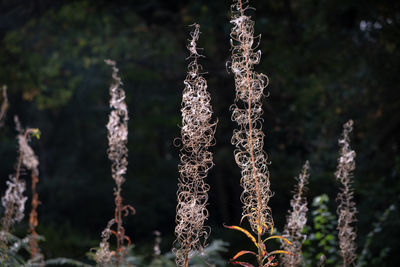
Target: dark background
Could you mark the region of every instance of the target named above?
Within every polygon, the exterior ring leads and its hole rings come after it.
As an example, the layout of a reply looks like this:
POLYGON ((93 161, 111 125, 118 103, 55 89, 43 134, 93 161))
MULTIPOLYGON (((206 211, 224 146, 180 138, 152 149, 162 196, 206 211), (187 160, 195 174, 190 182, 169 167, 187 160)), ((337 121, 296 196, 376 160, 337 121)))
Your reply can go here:
MULTIPOLYGON (((173 238, 179 154, 172 141, 179 135, 181 93, 186 70, 188 52, 185 48, 191 23, 200 23, 202 33, 198 44, 205 56, 201 61, 206 72, 215 117, 219 120, 216 135, 217 145, 213 148, 215 165, 207 180, 211 186, 209 203, 211 238, 223 238, 234 246, 243 247, 234 240, 238 234, 222 228, 222 224, 238 224, 241 216, 239 169, 234 162, 230 138, 235 125, 230 119, 230 107, 234 99, 233 76, 225 70, 230 56, 229 33, 230 1, 191 1, 142 0, 138 1, 105 1, 1 0, 0 5, 0 84, 7 84, 10 104, 5 125, 0 131, 0 192, 4 195, 6 178, 14 171, 17 150, 13 116, 18 115, 25 126, 40 128, 42 133, 41 140, 31 142, 40 159, 40 182, 38 186, 40 200, 38 232, 47 238, 41 245, 46 257, 62 256, 83 259, 89 249, 98 245, 101 231, 113 214, 113 185, 107 153, 106 123, 108 118, 108 88, 111 81, 111 69, 102 62, 106 57, 117 61, 126 92, 129 111, 129 169, 123 189, 124 202, 134 205, 138 213, 126 219, 127 232, 135 244, 137 252, 151 254, 154 229, 163 233, 162 251, 169 251, 173 238)), ((282 230, 296 176, 305 160, 310 160, 311 172, 308 199, 326 192, 331 200, 331 211, 335 212, 335 197, 338 191, 334 176, 338 152, 337 140, 340 136, 343 123, 352 118, 355 123, 352 144, 357 153, 354 181, 355 197, 359 211, 357 227, 359 247, 387 207, 399 204, 400 178, 399 138, 400 134, 400 50, 400 1, 344 0, 296 0, 268 1, 250 1, 255 10, 249 13, 256 22, 255 33, 261 35, 262 62, 255 69, 270 76, 269 97, 264 99, 264 113, 265 149, 270 157, 271 186, 275 194, 271 201, 276 227, 282 230)), ((382 248, 391 248, 380 266, 394 266, 398 263, 400 224, 399 214, 396 210, 383 224, 371 245, 373 255, 379 255, 382 248)), ((25 232, 26 222, 16 229, 25 232)))

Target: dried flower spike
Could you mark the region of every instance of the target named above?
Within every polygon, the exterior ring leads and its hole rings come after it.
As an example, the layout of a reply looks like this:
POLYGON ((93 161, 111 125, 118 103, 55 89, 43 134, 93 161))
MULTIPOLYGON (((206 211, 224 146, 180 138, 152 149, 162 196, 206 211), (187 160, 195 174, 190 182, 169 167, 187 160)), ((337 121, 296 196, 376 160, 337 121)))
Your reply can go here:
POLYGON ((24 216, 25 204, 27 197, 23 195, 26 188, 25 182, 16 178, 15 176, 10 176, 8 181, 6 182, 7 186, 7 189, 4 196, 2 198, 2 204, 5 209, 4 215, 1 222, 2 224, 2 232, 9 232, 12 225, 22 220, 24 216))
MULTIPOLYGON (((253 231, 257 232, 260 225, 265 224, 272 228, 273 221, 270 207, 267 205, 272 194, 270 190, 269 172, 267 165, 268 156, 263 149, 264 143, 264 135, 262 128, 261 116, 263 112, 261 100, 263 96, 263 90, 268 84, 268 79, 266 75, 258 73, 254 71, 254 65, 259 63, 261 56, 261 50, 254 51, 257 47, 254 42, 260 37, 254 37, 254 23, 249 16, 245 16, 244 12, 249 6, 244 6, 241 0, 235 0, 232 6, 233 14, 231 22, 233 26, 231 33, 232 60, 230 67, 234 75, 235 81, 236 93, 235 104, 231 106, 233 110, 232 119, 237 122, 239 129, 234 130, 232 142, 236 147, 235 154, 235 159, 241 170, 242 177, 241 184, 244 190, 241 196, 243 204, 243 217, 248 218, 253 231)), ((265 227, 261 233, 265 233, 265 227)))
MULTIPOLYGON (((35 154, 33 150, 28 143, 28 134, 32 135, 39 139, 40 137, 40 131, 37 129, 27 129, 24 134, 18 134, 18 140, 22 162, 23 166, 30 170, 31 174, 31 178, 32 184, 31 183, 32 194, 31 209, 29 217, 29 242, 31 258, 30 262, 35 264, 38 266, 44 266, 44 256, 40 253, 40 249, 37 241, 38 237, 36 230, 38 223, 38 216, 37 209, 40 203, 38 194, 36 188, 37 184, 39 181, 39 169, 38 171, 39 162, 38 158, 35 154)), ((21 128, 21 126, 17 122, 17 128, 21 128)), ((18 121, 17 117, 15 121, 18 121)))
POLYGON ((340 250, 340 254, 343 260, 343 266, 348 266, 352 264, 356 258, 356 246, 355 242, 356 236, 356 230, 352 225, 356 220, 355 215, 357 211, 353 197, 353 190, 351 186, 352 182, 352 173, 355 168, 355 158, 356 154, 355 151, 351 149, 349 135, 353 128, 353 121, 351 119, 343 125, 343 133, 342 137, 339 141, 340 150, 339 155, 337 170, 335 173, 336 178, 341 184, 340 193, 338 193, 337 200, 339 202, 337 210, 338 218, 338 227, 337 225, 340 250))
POLYGON ((187 47, 190 52, 189 58, 193 60, 188 64, 188 73, 184 82, 185 87, 183 91, 181 113, 182 111, 182 122, 181 135, 182 147, 180 156, 181 162, 179 169, 180 175, 177 195, 178 205, 177 203, 176 226, 175 231, 176 237, 173 250, 176 255, 176 262, 177 266, 188 266, 190 256, 195 253, 202 250, 205 244, 209 234, 209 230, 203 225, 208 216, 207 206, 209 185, 204 180, 213 164, 212 153, 207 149, 215 143, 214 135, 216 123, 211 123, 212 109, 210 102, 210 95, 207 91, 207 82, 202 76, 200 72, 202 68, 198 63, 199 54, 197 50, 197 42, 200 32, 199 25, 195 24, 194 29, 191 33, 191 39, 187 47))
POLYGON ((25 204, 27 198, 23 194, 25 190, 25 182, 20 179, 21 169, 25 168, 31 171, 32 181, 32 207, 29 220, 29 242, 31 259, 28 261, 36 266, 44 266, 44 258, 40 251, 37 241, 37 236, 36 227, 38 223, 37 214, 37 207, 39 204, 38 195, 36 191, 36 185, 38 181, 38 177, 39 173, 38 169, 39 161, 32 148, 29 146, 28 141, 30 135, 39 137, 39 130, 30 128, 24 131, 20 125, 17 115, 14 119, 15 121, 17 130, 19 133, 17 137, 18 141, 19 153, 15 176, 10 176, 10 180, 6 182, 8 187, 5 195, 2 199, 2 203, 5 208, 5 213, 2 219, 2 234, 9 232, 12 225, 22 220, 24 216, 25 204))
POLYGON ((130 212, 134 213, 133 207, 129 205, 123 205, 121 193, 122 189, 122 185, 125 181, 124 176, 127 170, 128 160, 127 161, 128 153, 127 145, 128 137, 128 112, 125 100, 125 93, 122 87, 122 82, 119 76, 115 61, 105 59, 105 63, 111 66, 113 70, 112 76, 113 82, 110 87, 110 105, 111 111, 107 125, 109 146, 108 151, 108 156, 112 164, 111 169, 113 178, 116 184, 114 191, 115 201, 115 209, 114 218, 108 222, 106 229, 102 233, 102 240, 99 248, 96 253, 96 261, 100 264, 109 264, 114 258, 116 267, 123 262, 123 254, 127 252, 125 244, 127 240, 130 245, 130 238, 125 235, 125 230, 122 224, 122 217, 130 212), (110 251, 110 246, 108 241, 113 233, 117 240, 117 247, 116 251, 110 251), (116 224, 116 231, 110 229, 116 224))
POLYGON ((2 222, 2 231, 9 231, 11 226, 13 224, 22 220, 24 216, 25 203, 28 198, 23 196, 23 192, 25 191, 25 182, 20 180, 21 169, 23 166, 32 171, 32 175, 38 176, 38 168, 39 162, 33 150, 28 143, 28 138, 30 134, 35 135, 40 130, 28 128, 24 133, 17 116, 14 117, 17 131, 19 132, 17 137, 18 141, 18 151, 19 151, 15 176, 10 176, 10 180, 6 182, 8 187, 5 195, 2 199, 2 203, 5 208, 5 213, 2 222))
POLYGON ((285 242, 281 242, 283 249, 292 253, 292 255, 288 254, 282 254, 281 257, 282 266, 293 267, 301 265, 302 261, 302 244, 306 238, 306 235, 302 234, 302 231, 307 221, 306 215, 308 210, 307 205, 307 201, 304 196, 304 192, 308 183, 309 175, 309 163, 310 162, 306 161, 300 174, 296 179, 297 180, 297 184, 293 193, 293 198, 290 203, 291 208, 288 212, 287 221, 282 236, 288 239, 292 242, 292 245, 289 245, 285 242))
POLYGON ((260 62, 261 56, 261 50, 256 50, 261 36, 254 36, 254 23, 249 16, 245 15, 245 11, 249 8, 247 0, 234 0, 232 7, 232 17, 231 22, 233 26, 231 33, 232 60, 230 64, 230 68, 234 75, 236 93, 235 102, 232 106, 232 120, 238 124, 239 128, 234 130, 231 142, 237 147, 234 153, 236 162, 241 169, 241 185, 243 189, 241 200, 243 204, 242 220, 247 217, 253 232, 257 237, 253 236, 243 228, 236 226, 224 226, 245 233, 257 247, 257 252, 241 251, 232 258, 231 263, 244 266, 254 266, 248 263, 235 261, 238 257, 249 253, 257 257, 258 267, 274 266, 278 264, 275 260, 275 254, 291 254, 287 251, 281 250, 269 252, 264 243, 271 239, 279 239, 290 244, 289 240, 281 236, 272 235, 274 226, 271 209, 268 205, 271 195, 268 165, 268 156, 263 149, 264 143, 264 134, 262 130, 262 100, 264 90, 268 84, 268 76, 254 71, 254 66, 260 62), (271 236, 262 241, 264 233, 271 236))

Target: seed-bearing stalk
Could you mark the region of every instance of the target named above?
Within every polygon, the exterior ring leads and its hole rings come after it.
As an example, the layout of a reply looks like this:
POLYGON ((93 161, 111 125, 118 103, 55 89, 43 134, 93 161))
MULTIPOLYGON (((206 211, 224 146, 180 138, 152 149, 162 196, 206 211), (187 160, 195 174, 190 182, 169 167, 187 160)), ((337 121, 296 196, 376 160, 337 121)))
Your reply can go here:
POLYGON ((38 171, 39 162, 38 158, 28 143, 30 136, 40 137, 40 133, 38 129, 29 128, 25 130, 22 128, 17 116, 15 116, 16 129, 19 133, 17 137, 19 150, 15 175, 10 176, 10 180, 7 183, 8 187, 5 195, 2 199, 2 203, 5 208, 5 213, 2 219, 2 228, 0 237, 2 245, 8 246, 3 239, 3 235, 10 231, 13 224, 22 220, 24 216, 25 204, 27 198, 23 194, 25 190, 25 183, 20 177, 22 168, 31 171, 32 185, 32 195, 31 210, 29 220, 29 227, 28 231, 30 234, 28 238, 30 250, 29 249, 30 257, 29 264, 33 264, 36 266, 44 266, 44 256, 40 253, 40 249, 38 245, 36 227, 38 224, 37 208, 39 204, 38 194, 36 190, 36 185, 39 180, 39 169, 38 171))
POLYGON ((178 185, 177 200, 176 226, 175 230, 176 238, 173 250, 176 256, 176 262, 177 266, 188 266, 191 255, 202 250, 206 244, 209 233, 209 228, 203 225, 208 216, 207 206, 209 185, 204 181, 210 169, 213 165, 213 161, 212 153, 207 149, 215 143, 214 135, 216 123, 211 122, 212 113, 211 98, 207 90, 207 82, 201 73, 202 67, 198 62, 199 54, 197 48, 197 43, 200 32, 200 26, 195 24, 187 47, 190 53, 189 59, 192 59, 188 66, 188 72, 184 83, 185 87, 183 91, 181 112, 182 114, 182 122, 181 135, 182 147, 180 155, 181 163, 179 167, 180 176, 178 185))
MULTIPOLYGON (((248 1, 234 0, 232 7, 232 17, 231 22, 233 26, 231 33, 232 59, 230 63, 230 68, 234 75, 236 92, 235 102, 232 106, 232 120, 238 124, 239 128, 233 131, 232 144, 236 146, 235 155, 235 161, 241 169, 241 184, 243 191, 241 198, 243 205, 242 219, 247 218, 253 232, 258 236, 254 239, 258 251, 255 255, 259 266, 262 267, 272 265, 275 256, 267 257, 267 254, 288 253, 284 251, 267 253, 264 243, 267 239, 263 241, 262 236, 267 233, 272 234, 274 225, 271 210, 268 204, 271 195, 268 165, 268 156, 263 149, 264 143, 264 134, 262 130, 262 102, 263 92, 268 84, 268 76, 254 71, 254 66, 260 62, 261 56, 261 50, 256 50, 260 36, 254 36, 254 23, 249 16, 245 15, 245 11, 249 8, 248 1)), ((227 227, 244 232, 248 236, 248 232, 239 227, 227 227)), ((281 238, 279 235, 270 238, 281 238)), ((233 259, 238 258, 239 253, 233 259)))
POLYGON ((338 141, 340 148, 337 169, 335 173, 336 178, 341 184, 340 192, 337 196, 337 200, 339 203, 337 208, 338 220, 338 227, 337 225, 340 250, 340 254, 343 260, 343 266, 349 266, 356 260, 356 246, 355 242, 356 236, 356 231, 353 224, 356 220, 355 214, 357 213, 356 206, 353 197, 352 180, 353 172, 355 168, 355 158, 356 154, 354 150, 351 149, 349 135, 353 128, 353 121, 350 120, 343 125, 343 131, 342 138, 338 141))
POLYGON ((130 212, 134 213, 133 207, 129 205, 124 205, 121 194, 122 190, 122 185, 125 181, 124 176, 127 170, 128 160, 127 161, 128 151, 127 147, 128 135, 128 111, 125 99, 125 92, 122 87, 122 83, 121 79, 118 75, 118 69, 115 61, 105 59, 105 63, 111 66, 113 70, 113 82, 109 90, 110 94, 110 105, 111 111, 107 125, 109 146, 108 151, 108 156, 112 164, 111 168, 112 176, 116 185, 114 189, 115 205, 114 218, 108 222, 107 226, 102 233, 102 240, 99 248, 96 253, 96 261, 101 265, 113 263, 118 267, 123 261, 124 254, 127 253, 125 243, 130 244, 130 238, 125 234, 125 230, 123 226, 123 216, 130 212), (116 251, 110 251, 108 241, 112 234, 116 237, 116 251), (116 224, 115 230, 111 229, 116 224))
POLYGON ((267 155, 263 150, 264 140, 264 136, 261 123, 262 107, 261 99, 263 95, 263 89, 268 85, 268 78, 263 74, 256 73, 254 70, 254 65, 259 63, 261 55, 261 51, 254 51, 254 23, 249 16, 245 16, 244 12, 248 7, 243 6, 242 0, 235 0, 233 7, 233 17, 231 22, 234 26, 231 32, 232 58, 231 69, 235 77, 236 96, 233 110, 232 119, 238 123, 239 129, 235 130, 232 139, 232 143, 238 148, 235 152, 235 157, 236 163, 242 168, 242 175, 241 184, 244 189, 241 198, 244 205, 243 216, 247 217, 254 232, 259 232, 258 228, 264 224, 271 226, 273 222, 268 202, 271 195, 269 178, 269 174, 267 166, 267 155))
POLYGON ((291 252, 293 255, 286 254, 282 254, 281 257, 282 266, 291 267, 300 266, 302 262, 302 244, 306 238, 306 235, 302 234, 302 231, 307 221, 307 201, 304 195, 308 181, 309 175, 309 163, 307 160, 303 167, 302 171, 296 179, 297 180, 297 184, 293 193, 293 198, 290 203, 291 207, 288 213, 287 220, 282 236, 288 239, 292 242, 292 245, 288 245, 287 243, 283 242, 281 247, 285 250, 291 252))

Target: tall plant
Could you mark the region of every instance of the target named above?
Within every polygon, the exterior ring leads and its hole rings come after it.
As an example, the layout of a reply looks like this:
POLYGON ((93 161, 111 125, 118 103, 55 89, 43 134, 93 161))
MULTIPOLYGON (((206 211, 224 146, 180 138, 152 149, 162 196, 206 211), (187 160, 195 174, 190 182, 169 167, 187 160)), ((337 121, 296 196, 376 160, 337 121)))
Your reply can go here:
MULTIPOLYGON (((244 254, 250 253, 256 255, 259 267, 273 265, 274 254, 284 251, 267 252, 262 236, 268 232, 272 235, 274 226, 269 200, 272 195, 270 188, 269 172, 267 164, 268 156, 263 149, 264 143, 264 136, 261 117, 263 113, 262 100, 264 90, 268 84, 268 77, 262 73, 258 73, 253 69, 261 60, 261 51, 257 49, 257 39, 254 35, 254 22, 244 13, 249 7, 246 1, 234 0, 232 7, 232 17, 231 22, 233 26, 231 33, 232 58, 230 64, 230 68, 234 75, 236 92, 235 102, 232 107, 233 111, 232 118, 239 126, 233 133, 232 144, 236 146, 235 155, 235 161, 241 169, 241 184, 243 191, 241 198, 243 205, 242 219, 247 218, 250 224, 251 229, 258 237, 253 237, 248 231, 236 226, 228 226, 226 227, 241 231, 251 238, 257 249, 257 253, 246 251, 236 254, 234 259, 244 254)), ((233 261, 233 263, 250 266, 246 263, 233 261)))
POLYGON ((209 228, 203 225, 208 216, 207 206, 209 185, 204 181, 210 169, 213 165, 213 157, 209 149, 215 142, 214 135, 216 123, 211 122, 212 113, 211 98, 207 90, 207 82, 201 73, 202 67, 198 62, 200 55, 198 51, 197 44, 200 32, 200 26, 195 24, 187 47, 190 53, 189 58, 191 61, 188 66, 188 70, 184 85, 181 110, 182 116, 181 138, 182 144, 180 156, 181 162, 179 166, 179 170, 180 176, 178 186, 177 198, 176 225, 175 231, 176 237, 173 250, 176 255, 176 264, 179 266, 188 266, 190 257, 195 253, 202 250, 206 243, 209 233, 209 228))
MULTIPOLYGON (((38 129, 34 129, 30 128, 24 131, 21 126, 19 122, 18 117, 15 117, 15 120, 19 133, 17 137, 20 153, 20 158, 18 162, 18 166, 22 163, 23 166, 31 172, 31 190, 32 192, 31 209, 29 216, 29 227, 28 232, 30 233, 29 238, 29 245, 31 258, 30 261, 33 262, 38 266, 44 266, 44 256, 40 253, 40 249, 37 241, 38 239, 38 235, 36 229, 38 222, 38 216, 37 209, 40 203, 39 200, 39 196, 37 192, 37 184, 39 181, 39 160, 33 149, 31 147, 28 142, 30 134, 37 137, 35 138, 40 138, 40 132, 38 129)), ((18 168, 16 172, 19 172, 18 168)))
POLYGON ((116 185, 114 189, 115 205, 114 218, 109 221, 106 228, 102 233, 102 239, 100 247, 96 253, 96 260, 100 265, 110 264, 118 266, 123 262, 123 257, 126 252, 126 242, 130 245, 130 239, 125 233, 122 219, 124 215, 128 215, 130 211, 134 213, 133 207, 129 205, 124 205, 121 194, 122 190, 122 186, 125 181, 124 176, 127 170, 128 160, 127 161, 128 153, 127 145, 128 137, 128 111, 125 99, 125 92, 122 87, 122 83, 121 79, 118 75, 118 69, 115 61, 105 59, 105 63, 111 66, 113 70, 112 76, 113 82, 109 90, 110 94, 110 105, 111 111, 107 125, 109 147, 107 152, 109 158, 112 163, 111 167, 112 175, 116 185), (116 250, 111 252, 108 240, 109 240, 112 234, 116 237, 116 250), (115 224, 115 230, 111 229, 115 224))
MULTIPOLYGON (((1 200, 3 206, 5 210, 1 223, 0 242, 0 247, 7 249, 7 236, 9 236, 15 223, 19 222, 24 218, 25 206, 27 199, 24 195, 25 187, 25 181, 20 178, 24 168, 31 172, 32 184, 32 207, 29 220, 29 251, 31 258, 29 263, 34 264, 37 266, 44 266, 44 258, 40 251, 37 241, 38 237, 36 230, 36 227, 38 223, 37 214, 37 207, 39 204, 38 195, 36 191, 36 184, 38 183, 39 169, 38 171, 39 161, 34 151, 28 143, 31 136, 39 138, 40 134, 39 130, 35 128, 29 128, 25 130, 22 128, 17 116, 15 116, 16 129, 20 133, 17 135, 18 145, 18 156, 15 175, 11 175, 7 184, 7 190, 1 200)), ((5 262, 6 261, 1 254, 0 259, 5 262)))
POLYGON ((336 178, 341 184, 340 192, 337 196, 337 200, 339 203, 337 208, 338 220, 338 224, 337 226, 340 250, 340 254, 343 260, 343 266, 349 266, 356 260, 356 246, 355 242, 356 236, 356 231, 354 225, 353 225, 356 220, 355 215, 357 211, 353 196, 352 181, 353 172, 355 168, 355 158, 356 154, 354 150, 351 149, 349 135, 353 128, 353 121, 350 120, 343 125, 343 131, 342 138, 338 140, 340 148, 337 169, 335 173, 336 178))

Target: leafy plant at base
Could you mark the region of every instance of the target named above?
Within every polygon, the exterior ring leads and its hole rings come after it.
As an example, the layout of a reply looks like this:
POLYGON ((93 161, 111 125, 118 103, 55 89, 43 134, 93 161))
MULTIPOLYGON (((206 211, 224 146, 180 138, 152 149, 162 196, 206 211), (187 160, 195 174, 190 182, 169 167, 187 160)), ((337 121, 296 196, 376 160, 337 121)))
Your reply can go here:
POLYGON ((336 231, 336 216, 330 212, 328 207, 329 197, 325 194, 323 194, 314 198, 312 204, 313 209, 312 212, 312 217, 313 227, 306 227, 306 233, 309 238, 303 242, 303 255, 305 260, 306 266, 315 266, 315 263, 320 262, 323 258, 323 264, 330 266, 334 265, 338 259, 336 246, 337 248, 336 231))
MULTIPOLYGON (((247 267, 251 267, 255 266, 247 262, 235 261, 243 255, 250 254, 255 256, 260 267, 277 266, 279 262, 275 261, 276 254, 288 254, 293 255, 292 253, 284 250, 276 250, 269 252, 267 251, 265 243, 269 240, 278 239, 282 241, 287 243, 289 245, 293 245, 288 239, 278 235, 273 235, 274 228, 270 229, 269 233, 269 237, 265 238, 262 242, 258 242, 256 238, 248 231, 238 226, 225 226, 224 227, 242 232, 248 237, 257 248, 257 252, 245 250, 243 250, 235 254, 230 261, 230 263, 247 267)), ((263 227, 268 231, 268 228, 265 224, 263 227)))
POLYGON ((371 251, 370 247, 372 243, 375 236, 381 232, 384 227, 383 225, 388 219, 390 214, 397 209, 395 204, 391 204, 379 217, 378 221, 373 223, 373 229, 368 233, 362 250, 357 260, 357 267, 369 266, 370 262, 373 266, 378 265, 382 262, 384 258, 390 250, 390 247, 384 247, 380 249, 379 256, 374 257, 371 251))

